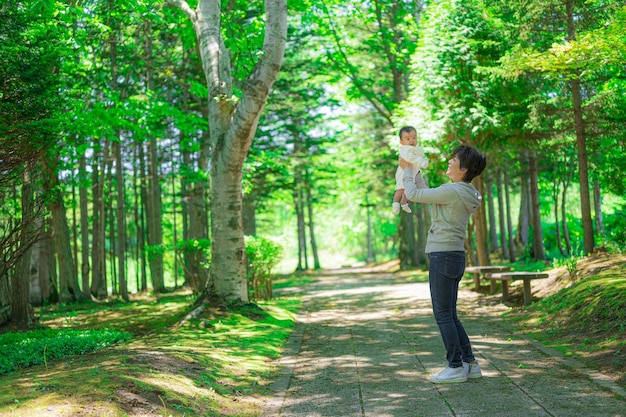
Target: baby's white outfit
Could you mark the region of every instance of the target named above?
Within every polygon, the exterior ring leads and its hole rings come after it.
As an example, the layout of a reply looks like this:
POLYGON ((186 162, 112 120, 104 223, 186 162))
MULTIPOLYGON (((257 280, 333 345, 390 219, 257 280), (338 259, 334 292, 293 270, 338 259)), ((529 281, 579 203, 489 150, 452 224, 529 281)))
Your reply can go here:
MULTIPOLYGON (((412 171, 412 176, 415 177, 420 170, 428 166, 428 161, 425 156, 424 150, 420 146, 400 145, 399 152, 399 156, 409 163, 412 171)), ((396 190, 404 189, 403 180, 404 171, 398 166, 396 173, 396 190)), ((411 209, 407 204, 400 206, 400 203, 394 202, 392 206, 392 213, 395 215, 399 214, 400 208, 406 212, 411 213, 411 209)))

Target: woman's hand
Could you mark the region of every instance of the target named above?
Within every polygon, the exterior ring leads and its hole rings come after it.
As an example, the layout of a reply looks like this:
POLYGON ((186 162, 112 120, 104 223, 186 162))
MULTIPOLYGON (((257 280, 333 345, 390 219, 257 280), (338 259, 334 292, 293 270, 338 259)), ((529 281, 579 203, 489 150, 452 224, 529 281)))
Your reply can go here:
POLYGON ((405 168, 409 167, 410 164, 405 160, 403 158, 399 157, 399 166, 401 169, 405 169, 405 168))

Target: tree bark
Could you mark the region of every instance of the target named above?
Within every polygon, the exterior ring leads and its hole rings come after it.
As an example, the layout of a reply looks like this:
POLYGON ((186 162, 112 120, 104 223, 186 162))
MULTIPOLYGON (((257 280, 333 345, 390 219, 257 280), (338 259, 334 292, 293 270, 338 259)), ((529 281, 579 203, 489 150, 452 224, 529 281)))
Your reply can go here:
POLYGON ((297 225, 298 247, 298 263, 296 269, 297 271, 308 270, 308 258, 306 240, 306 232, 301 184, 302 179, 301 176, 300 167, 296 165, 296 171, 293 196, 294 196, 294 205, 296 213, 297 225))
POLYGON ((194 11, 185 0, 169 0, 170 3, 178 7, 190 18, 195 30, 209 93, 209 121, 211 152, 211 226, 212 258, 209 283, 204 295, 209 295, 213 291, 225 301, 248 302, 245 251, 242 214, 242 168, 256 130, 260 114, 275 80, 284 54, 287 32, 287 6, 285 0, 265 0, 265 32, 262 52, 256 65, 243 84, 241 99, 237 102, 233 98, 231 63, 222 35, 220 2, 200 0, 194 11))
POLYGON ((489 231, 489 248, 490 252, 496 251, 499 247, 497 232, 497 227, 494 204, 493 181, 492 175, 490 175, 492 171, 490 170, 484 173, 485 177, 485 186, 486 190, 484 198, 487 204, 488 209, 489 231))
POLYGON ((20 244, 25 249, 18 261, 11 280, 11 322, 12 326, 18 329, 23 330, 29 329, 34 321, 34 313, 29 303, 30 259, 32 250, 31 246, 28 242, 33 232, 32 222, 34 214, 34 188, 31 177, 32 173, 30 169, 26 169, 23 175, 21 200, 22 210, 22 220, 20 244))
POLYGON ((121 136, 114 144, 115 149, 116 171, 117 207, 116 206, 117 230, 117 241, 116 254, 118 262, 119 288, 119 292, 123 300, 129 301, 129 298, 125 265, 126 261, 126 245, 127 235, 126 233, 125 184, 123 172, 123 165, 121 147, 122 149, 121 136))
POLYGON ((93 207, 92 236, 91 256, 93 269, 92 274, 91 287, 90 291, 93 296, 99 299, 106 297, 107 292, 105 278, 104 241, 105 243, 104 192, 104 162, 108 156, 108 141, 104 144, 104 149, 100 150, 100 143, 94 143, 94 158, 92 167, 93 207))
POLYGON ((545 253, 543 243, 543 234, 540 211, 540 203, 538 181, 538 166, 537 162, 536 151, 532 150, 529 154, 530 184, 531 203, 533 232, 533 246, 534 258, 538 260, 545 260, 545 253))
MULTIPOLYGON (((149 249, 148 260, 153 291, 156 293, 161 293, 165 291, 164 278, 162 217, 162 191, 159 168, 160 164, 158 146, 158 139, 155 137, 150 137, 148 152, 149 160, 148 168, 149 176, 148 186, 147 217, 148 245, 149 249)), ((148 66, 146 73, 146 88, 149 93, 155 89, 154 82, 154 66, 148 66)), ((144 59, 148 62, 152 62, 152 36, 147 36, 144 51, 144 59)), ((146 32, 151 33, 151 23, 148 19, 146 22, 146 32)))
MULTIPOLYGON (((580 79, 577 77, 570 82, 576 139, 578 154, 581 214, 582 219, 584 246, 585 255, 592 254, 594 246, 594 236, 591 212, 587 153, 586 144, 586 137, 583 118, 581 89, 580 84, 580 79)), ((568 38, 570 42, 576 40, 576 31, 574 23, 573 0, 566 0, 567 28, 568 38)))
POLYGON ((509 257, 510 262, 515 262, 516 258, 515 239, 513 233, 512 213, 510 201, 510 184, 509 171, 504 169, 504 184, 506 200, 507 226, 508 233, 509 257))
POLYGON ((602 205, 602 199, 601 188, 599 180, 595 178, 594 183, 594 202, 595 216, 596 228, 598 235, 604 239, 606 235, 603 222, 602 205))
POLYGON ((506 236, 505 217, 505 205, 503 189, 503 174, 502 169, 498 166, 497 173, 497 187, 498 199, 499 219, 500 241, 500 245, 502 249, 502 253, 503 259, 509 259, 509 248, 507 242, 506 236))
POLYGON ((306 167, 305 175, 306 177, 305 183, 306 191, 306 201, 308 218, 309 234, 311 249, 313 257, 314 263, 314 270, 318 270, 321 269, 318 253, 314 230, 313 204, 312 200, 311 185, 309 171, 306 167))
POLYGON ((90 274, 89 250, 90 246, 89 233, 89 221, 88 198, 88 184, 86 166, 86 158, 84 154, 79 157, 79 196, 80 218, 81 261, 81 279, 83 296, 86 300, 91 298, 90 289, 89 272, 90 274))
POLYGON ((78 278, 71 246, 71 242, 70 231, 67 219, 67 213, 64 202, 56 167, 57 161, 51 158, 56 158, 55 156, 49 157, 44 156, 42 159, 44 178, 44 189, 46 193, 49 208, 52 216, 53 224, 53 238, 57 254, 59 269, 59 300, 62 302, 69 302, 84 299, 78 283, 78 278))
POLYGON ((528 151, 522 151, 521 154, 520 161, 522 168, 520 179, 520 202, 517 233, 516 236, 516 240, 521 246, 526 247, 529 242, 529 227, 531 214, 530 203, 530 178, 528 160, 528 151))
POLYGON ((555 218, 555 239, 559 250, 562 256, 567 257, 568 255, 565 251, 562 241, 561 234, 559 218, 559 195, 560 175, 558 167, 559 163, 559 158, 555 156, 553 167, 553 175, 554 175, 552 187, 553 211, 555 218))
MULTIPOLYGON (((478 210, 473 215, 475 225, 476 245, 476 254, 478 259, 479 265, 490 265, 490 260, 489 256, 488 243, 486 213, 484 202, 480 204, 478 210)), ((473 180, 473 183, 482 196, 484 191, 483 183, 483 179, 482 175, 473 180)))

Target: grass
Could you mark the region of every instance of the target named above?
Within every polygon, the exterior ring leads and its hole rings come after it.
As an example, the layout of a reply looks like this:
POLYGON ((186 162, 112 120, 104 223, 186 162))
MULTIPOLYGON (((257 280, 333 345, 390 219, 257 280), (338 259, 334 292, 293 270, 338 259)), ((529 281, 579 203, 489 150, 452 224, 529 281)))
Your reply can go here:
MULTIPOLYGON (((67 335, 75 341, 95 331, 88 339, 97 339, 96 332, 132 335, 114 345, 96 352, 76 354, 65 346, 59 347, 50 345, 47 365, 38 365, 0 376, 0 416, 76 415, 93 416, 126 416, 130 415, 163 416, 259 416, 274 370, 274 360, 279 358, 282 348, 294 325, 294 315, 300 305, 300 298, 292 296, 238 307, 211 306, 200 316, 180 324, 192 307, 193 297, 188 293, 179 291, 162 297, 157 301, 147 298, 140 298, 130 303, 115 301, 99 304, 88 303, 45 308, 39 311, 41 324, 52 330, 37 331, 67 335), (52 351, 59 353, 52 359, 52 351)), ((32 339, 36 332, 9 335, 14 341, 32 339)), ((283 278, 284 285, 297 285, 300 281, 283 278)))
POLYGON ((524 309, 514 308, 507 312, 506 317, 525 333, 547 345, 560 351, 566 356, 577 358, 590 367, 612 376, 622 385, 626 384, 626 278, 626 256, 612 255, 610 256, 585 258, 578 261, 575 269, 570 265, 565 265, 559 270, 554 270, 557 275, 552 293, 524 309))

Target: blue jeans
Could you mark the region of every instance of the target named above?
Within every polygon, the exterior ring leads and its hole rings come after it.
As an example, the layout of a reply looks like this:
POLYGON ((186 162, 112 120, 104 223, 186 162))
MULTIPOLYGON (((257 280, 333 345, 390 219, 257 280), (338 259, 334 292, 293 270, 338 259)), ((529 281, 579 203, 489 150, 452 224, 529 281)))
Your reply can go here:
POLYGON ((430 263, 429 270, 429 281, 432 305, 435 319, 437 323, 447 352, 446 356, 449 366, 453 368, 462 366, 462 362, 470 362, 475 359, 473 355, 469 338, 463 326, 458 318, 456 310, 459 284, 465 269, 465 252, 434 252, 429 254, 430 263))

